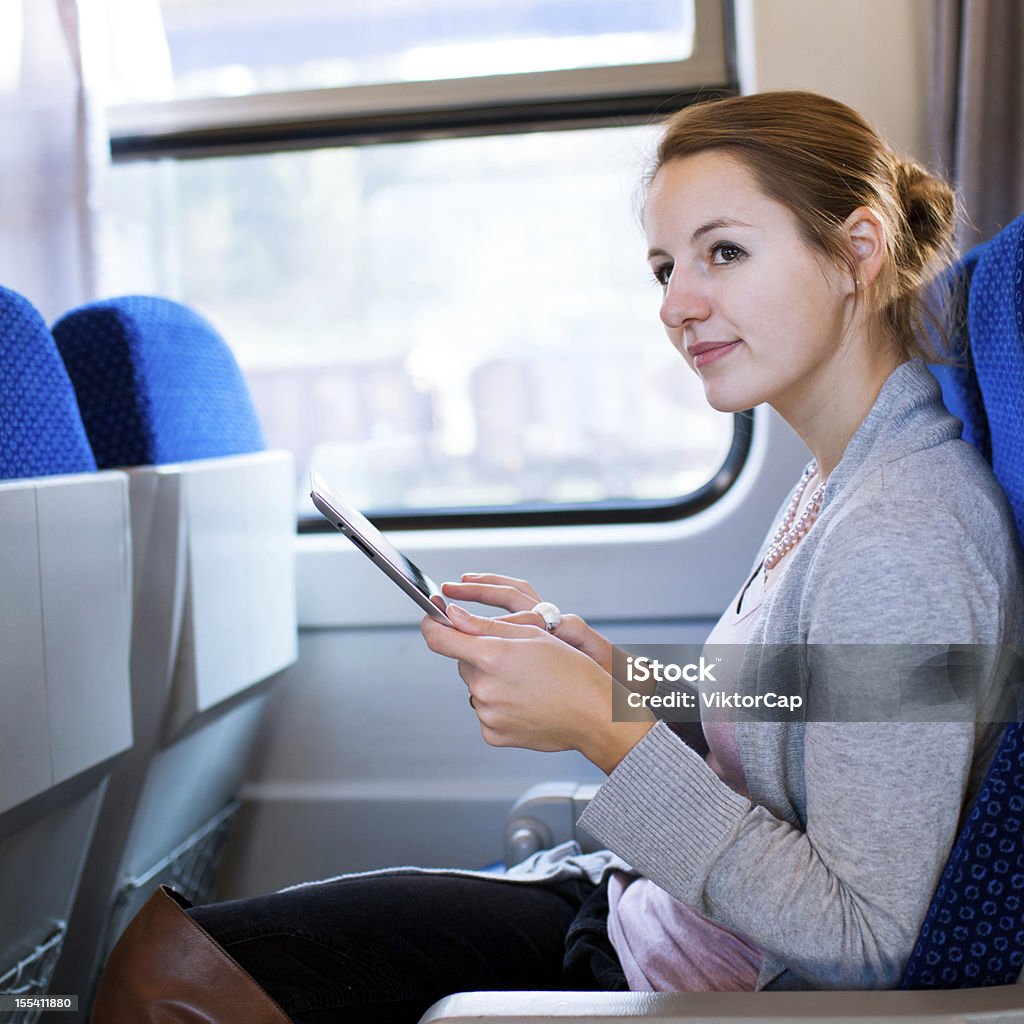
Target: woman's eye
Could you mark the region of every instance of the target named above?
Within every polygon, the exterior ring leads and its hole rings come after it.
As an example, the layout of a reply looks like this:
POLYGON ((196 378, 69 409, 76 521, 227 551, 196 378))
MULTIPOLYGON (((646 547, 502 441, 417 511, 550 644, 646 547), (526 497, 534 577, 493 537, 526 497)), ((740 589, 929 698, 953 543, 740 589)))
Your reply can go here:
POLYGON ((712 263, 720 265, 731 263, 736 261, 746 254, 740 247, 731 243, 721 242, 713 246, 711 251, 712 263))
POLYGON ((663 288, 667 287, 668 282, 672 272, 673 264, 664 264, 652 268, 652 274, 656 283, 663 288))

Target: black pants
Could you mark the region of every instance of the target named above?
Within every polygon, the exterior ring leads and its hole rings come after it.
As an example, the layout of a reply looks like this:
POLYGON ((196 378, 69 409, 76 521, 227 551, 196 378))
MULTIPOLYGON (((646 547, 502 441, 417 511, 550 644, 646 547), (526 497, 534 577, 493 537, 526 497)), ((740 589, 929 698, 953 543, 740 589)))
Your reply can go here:
POLYGON ((398 873, 383 876, 353 877, 283 893, 196 908, 189 913, 269 992, 295 1024, 415 1022, 434 1001, 453 992, 480 990, 592 990, 625 989, 627 985, 606 933, 607 891, 584 880, 537 884, 445 875, 398 873))

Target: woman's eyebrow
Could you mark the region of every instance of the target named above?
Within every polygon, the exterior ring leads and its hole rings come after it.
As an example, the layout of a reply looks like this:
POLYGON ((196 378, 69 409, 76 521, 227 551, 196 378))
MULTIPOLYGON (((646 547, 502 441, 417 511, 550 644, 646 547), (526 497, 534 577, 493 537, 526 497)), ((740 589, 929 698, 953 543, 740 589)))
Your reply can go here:
POLYGON ((727 227, 733 227, 737 226, 751 228, 753 225, 732 218, 724 217, 719 217, 707 222, 696 229, 691 236, 691 243, 695 242, 704 235, 714 230, 727 227))
MULTIPOLYGON (((694 244, 704 235, 717 229, 731 227, 741 227, 754 229, 754 225, 733 218, 719 217, 705 223, 696 229, 691 236, 690 245, 694 244)), ((647 254, 648 260, 657 256, 671 257, 667 251, 659 248, 651 248, 647 254)))

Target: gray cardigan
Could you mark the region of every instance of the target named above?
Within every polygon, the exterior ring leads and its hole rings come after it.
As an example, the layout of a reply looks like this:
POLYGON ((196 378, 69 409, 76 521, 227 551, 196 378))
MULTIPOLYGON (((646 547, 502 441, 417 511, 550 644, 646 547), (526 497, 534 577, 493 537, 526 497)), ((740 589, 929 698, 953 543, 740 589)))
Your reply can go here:
MULTIPOLYGON (((731 790, 665 723, 658 723, 609 776, 579 822, 636 870, 700 912, 747 936, 767 953, 757 988, 889 988, 897 985, 969 801, 991 757, 1000 727, 962 722, 846 722, 738 722, 737 743, 752 801, 731 790)), ((1023 606, 1020 543, 1005 498, 980 455, 959 438, 960 423, 943 408, 937 383, 917 359, 895 369, 831 475, 818 521, 794 552, 783 576, 768 594, 752 644, 993 644, 1021 642, 1023 606)), ((772 688, 756 663, 749 685, 754 691, 772 688)))

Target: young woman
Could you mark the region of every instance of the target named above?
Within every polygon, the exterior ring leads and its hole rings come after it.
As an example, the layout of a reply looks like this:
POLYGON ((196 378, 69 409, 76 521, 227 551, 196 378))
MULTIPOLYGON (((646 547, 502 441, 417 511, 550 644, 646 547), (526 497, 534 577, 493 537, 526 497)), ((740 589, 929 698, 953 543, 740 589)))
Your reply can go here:
MULTIPOLYGON (((577 749, 609 775, 582 821, 609 849, 586 857, 560 847, 499 878, 456 872, 377 872, 186 912, 166 891, 151 899, 112 955, 93 1016, 94 1023, 191 1019, 183 1008, 217 1021, 412 1021, 445 993, 472 989, 619 988, 670 990, 893 987, 897 984, 964 811, 990 760, 1000 726, 969 719, 916 723, 913 706, 884 721, 716 721, 686 732, 652 720, 614 721, 610 644, 576 616, 559 617, 527 583, 502 576, 466 576, 446 593, 505 610, 497 620, 451 608, 456 630, 425 619, 421 629, 431 650, 456 660, 487 743, 545 750, 577 749)), ((693 106, 670 118, 650 174, 643 213, 651 270, 663 290, 661 316, 671 341, 702 382, 710 405, 725 412, 770 403, 802 437, 813 458, 709 641, 788 651, 780 658, 743 661, 732 682, 755 695, 800 670, 801 652, 887 646, 905 659, 921 645, 995 645, 1022 639, 1021 555, 1005 499, 981 458, 964 442, 922 360, 921 286, 941 263, 954 227, 950 188, 890 151, 860 115, 835 101, 807 93, 768 93, 693 106)), ((805 691, 823 706, 841 705, 857 672, 832 672, 828 658, 812 660, 805 691)))

